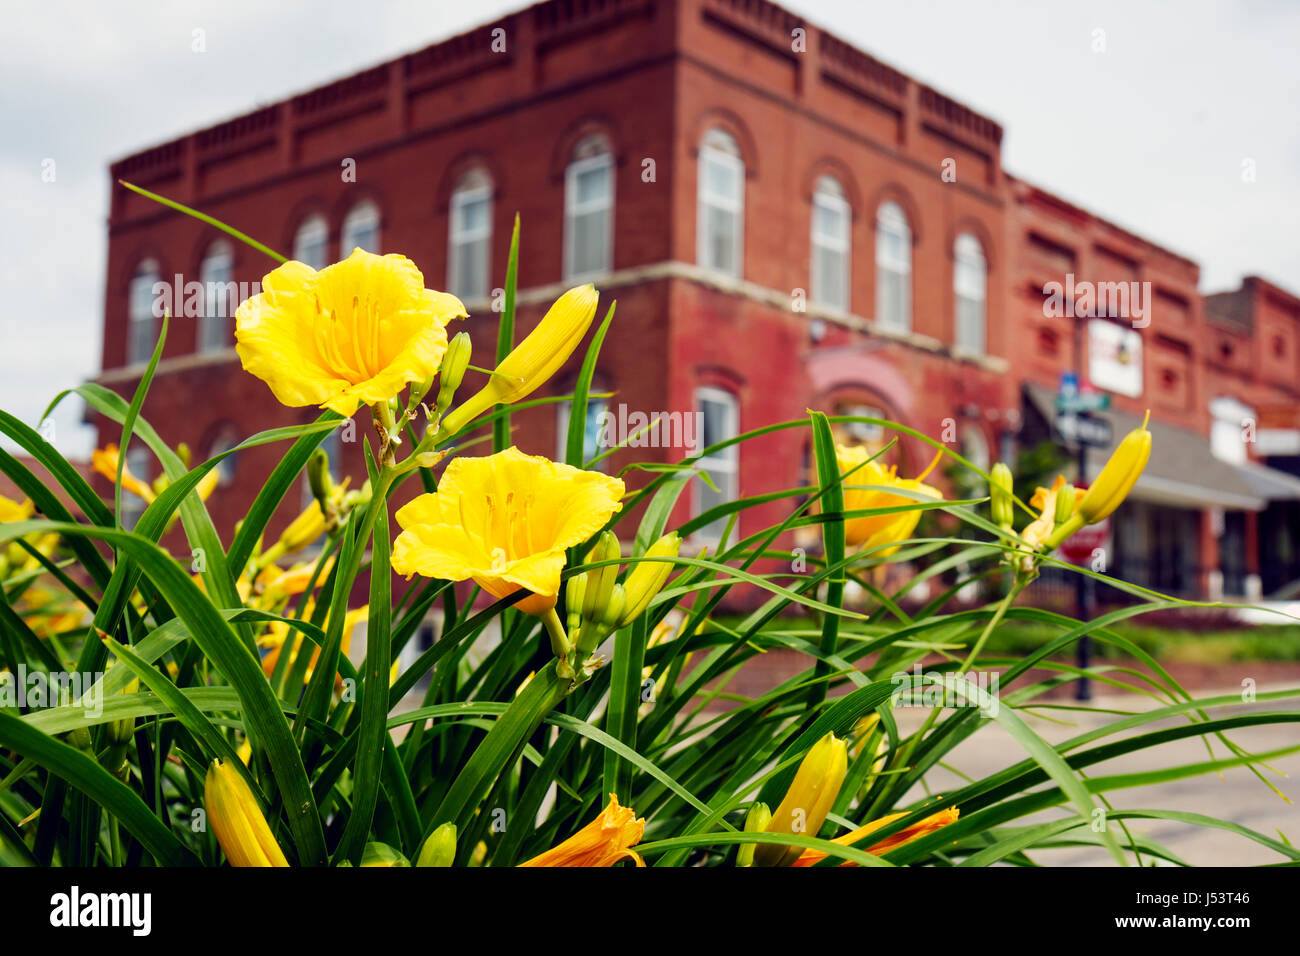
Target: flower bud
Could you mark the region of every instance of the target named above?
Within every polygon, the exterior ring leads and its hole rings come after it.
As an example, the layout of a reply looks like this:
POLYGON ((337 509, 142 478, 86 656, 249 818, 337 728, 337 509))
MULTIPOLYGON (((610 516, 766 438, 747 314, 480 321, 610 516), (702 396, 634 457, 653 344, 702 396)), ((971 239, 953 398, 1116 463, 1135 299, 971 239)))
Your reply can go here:
POLYGON ((288 867, 287 862, 248 784, 237 770, 217 759, 210 766, 205 777, 204 798, 209 821, 220 845, 233 867, 288 867))
POLYGON ((424 842, 417 857, 415 867, 449 867, 453 864, 456 851, 456 843, 457 829, 454 823, 448 822, 437 827, 424 842))
POLYGON ((480 414, 495 405, 513 403, 527 396, 551 378, 564 364, 585 335, 594 317, 599 295, 594 286, 588 284, 566 291, 551 307, 536 328, 500 363, 483 388, 444 419, 443 430, 453 435, 480 414))
POLYGON ((1055 499, 1054 523, 1057 527, 1069 520, 1074 514, 1077 499, 1076 490, 1073 485, 1065 484, 1058 492, 1055 499))
POLYGON ((334 485, 330 472, 328 456, 324 450, 317 448, 310 456, 307 467, 309 485, 313 496, 323 507, 333 491, 334 485))
POLYGON ((582 611, 588 574, 584 573, 571 576, 566 583, 566 604, 569 632, 576 635, 582 623, 582 611))
POLYGON ((1151 453, 1152 437, 1147 429, 1149 411, 1141 427, 1130 432, 1121 442, 1078 504, 1078 513, 1087 524, 1097 523, 1110 515, 1128 495, 1144 469, 1151 453))
MULTIPOLYGON (((847 774, 847 742, 828 733, 808 750, 783 800, 774 813, 765 832, 817 836, 837 796, 847 774)), ((768 844, 757 847, 754 861, 761 866, 789 866, 802 854, 799 848, 768 844)))
POLYGON ((1014 518, 1013 495, 1013 477, 1010 469, 1005 462, 997 462, 990 472, 989 490, 991 499, 990 503, 991 515, 995 524, 1004 528, 1012 526, 1014 518))
POLYGON ((360 863, 360 867, 410 867, 410 863, 399 851, 388 845, 377 841, 371 841, 365 845, 360 863))
POLYGON ((623 619, 628 600, 627 593, 624 586, 616 583, 613 587, 609 600, 601 611, 600 623, 607 631, 611 631, 623 625, 623 619))
MULTIPOLYGON (((601 611, 608 602, 618 573, 618 563, 612 563, 586 572, 589 578, 584 596, 582 612, 584 620, 599 620, 601 611)), ((605 531, 599 537, 589 556, 591 562, 609 561, 614 562, 621 558, 621 551, 616 535, 611 531, 605 531)))
POLYGON ((460 387, 469 364, 472 350, 470 336, 465 332, 461 332, 452 338, 444 354, 439 374, 439 389, 436 404, 438 414, 442 414, 450 405, 458 388, 460 387))
MULTIPOLYGON (((660 560, 649 560, 635 563, 626 580, 627 605, 618 626, 626 626, 646 611, 651 601, 662 589, 674 566, 671 562, 660 560)), ((644 558, 676 558, 680 549, 680 538, 675 531, 658 539, 645 553, 644 558)))
MULTIPOLYGON (((771 811, 765 803, 755 802, 748 811, 744 827, 744 832, 751 833, 758 833, 765 832, 771 820, 771 811)), ((753 843, 746 843, 739 846, 736 866, 741 867, 749 867, 753 865, 754 853, 757 845, 753 843)))
POLYGON ((283 548, 282 553, 294 553, 312 544, 326 532, 326 518, 318 501, 314 501, 299 514, 282 533, 277 543, 283 548))

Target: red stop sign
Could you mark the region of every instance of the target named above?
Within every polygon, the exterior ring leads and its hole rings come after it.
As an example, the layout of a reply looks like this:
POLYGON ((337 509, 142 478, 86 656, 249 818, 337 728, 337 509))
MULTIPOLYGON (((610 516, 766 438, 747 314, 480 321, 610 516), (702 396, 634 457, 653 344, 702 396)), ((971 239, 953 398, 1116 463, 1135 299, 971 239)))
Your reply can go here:
POLYGON ((1094 550, 1106 547, 1109 539, 1110 529, 1109 517, 1095 524, 1086 526, 1078 531, 1063 543, 1060 550, 1063 557, 1071 563, 1082 566, 1092 561, 1094 550))

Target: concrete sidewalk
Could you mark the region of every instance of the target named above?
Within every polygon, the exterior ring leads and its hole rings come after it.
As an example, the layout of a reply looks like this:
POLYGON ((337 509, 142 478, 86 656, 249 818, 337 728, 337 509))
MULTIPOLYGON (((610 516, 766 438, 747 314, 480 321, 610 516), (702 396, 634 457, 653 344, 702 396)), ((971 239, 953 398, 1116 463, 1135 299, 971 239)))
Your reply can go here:
MULTIPOLYGON (((1235 822, 1281 842, 1279 831, 1294 844, 1300 844, 1300 807, 1283 800, 1244 766, 1167 783, 1113 791, 1107 795, 1115 809, 1159 809, 1200 813, 1235 822)), ((1282 862, 1285 858, 1273 850, 1235 833, 1165 820, 1125 820, 1130 833, 1158 842, 1191 865, 1243 866, 1282 862)), ((1027 753, 995 720, 984 720, 982 727, 949 754, 944 762, 978 779, 1025 759, 1027 753)), ((1024 711, 1018 712, 1035 732, 1055 744, 1123 717, 1100 710, 1143 711, 1159 707, 1140 694, 1099 697, 1089 704, 1098 712, 1046 710, 1056 721, 1068 721, 1069 727, 1024 711)), ((1229 750, 1215 737, 1211 757, 1201 736, 1163 744, 1089 767, 1087 773, 1093 777, 1137 772, 1231 757, 1229 750)), ((1255 755, 1300 743, 1300 723, 1241 728, 1227 733, 1230 740, 1255 755)), ((1031 851, 1029 856, 1041 865, 1066 866, 1115 865, 1105 849, 1086 847, 1031 851)), ((1259 768, 1278 789, 1293 799, 1300 798, 1300 752, 1267 762, 1287 778, 1259 768)), ((1295 711, 1300 708, 1299 697, 1215 708, 1212 718, 1254 711, 1295 711)), ((937 766, 926 776, 931 793, 956 788, 966 783, 958 775, 937 766)), ((895 711, 901 732, 913 731, 923 722, 928 709, 908 707, 895 711)), ((1015 826, 1063 817, 1059 809, 1015 821, 1015 826)), ((1193 692, 1197 699, 1242 693, 1240 686, 1215 692, 1204 690, 1193 692)), ((1142 726, 1137 733, 1186 722, 1181 716, 1142 726)), ((1130 730, 1084 745, 1089 748, 1135 734, 1130 730)), ((909 792, 908 799, 921 799, 926 793, 918 787, 909 792)), ((1291 685, 1267 688, 1259 691, 1296 689, 1291 685)), ((1073 705, 1073 700, 1057 700, 1050 703, 1073 705)), ((1116 822, 1111 827, 1123 839, 1116 822)))

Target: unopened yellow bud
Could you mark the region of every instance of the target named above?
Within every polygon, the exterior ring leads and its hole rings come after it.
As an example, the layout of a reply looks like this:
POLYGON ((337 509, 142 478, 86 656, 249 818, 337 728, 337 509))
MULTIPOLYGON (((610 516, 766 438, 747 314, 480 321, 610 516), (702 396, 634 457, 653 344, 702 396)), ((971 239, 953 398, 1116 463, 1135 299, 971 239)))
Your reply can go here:
MULTIPOLYGON (((847 773, 847 741, 828 733, 808 750, 783 800, 774 813, 766 832, 817 836, 838 794, 847 773)), ((755 862, 761 866, 780 866, 792 864, 802 854, 800 848, 769 845, 758 846, 755 852, 755 862)))
POLYGON ((1108 461, 1097 478, 1087 490, 1078 506, 1078 513, 1087 524, 1096 523, 1109 516, 1128 495, 1145 468, 1151 452, 1152 436, 1147 429, 1149 411, 1142 426, 1126 435, 1108 461))
POLYGON ((238 771, 218 759, 210 765, 205 780, 204 799, 209 821, 220 845, 233 867, 288 867, 287 862, 250 788, 238 771))
POLYGON ((283 548, 282 553, 290 554, 303 549, 319 539, 326 531, 326 519, 318 501, 314 501, 299 514, 281 534, 277 543, 283 548))
MULTIPOLYGON (((771 811, 765 803, 755 802, 748 811, 744 827, 744 832, 751 833, 761 833, 766 831, 771 819, 771 811)), ((737 867, 752 867, 756 844, 752 843, 740 844, 737 856, 737 867)))
MULTIPOLYGON (((673 564, 665 560, 648 560, 636 563, 628 575, 625 585, 627 596, 627 605, 619 624, 624 627, 644 613, 655 596, 659 594, 673 568, 673 564)), ((680 549, 680 538, 675 531, 658 539, 645 553, 644 557, 651 559, 676 558, 680 549)))
POLYGON ((457 829, 454 823, 448 822, 437 827, 424 842, 417 857, 415 867, 451 867, 455 859, 457 829))
POLYGON ((585 335, 594 317, 599 295, 594 286, 588 284, 568 290, 551 307, 538 325, 499 365, 485 386, 467 401, 449 414, 443 421, 443 430, 454 435, 480 414, 495 405, 513 403, 527 396, 551 378, 564 364, 585 335))

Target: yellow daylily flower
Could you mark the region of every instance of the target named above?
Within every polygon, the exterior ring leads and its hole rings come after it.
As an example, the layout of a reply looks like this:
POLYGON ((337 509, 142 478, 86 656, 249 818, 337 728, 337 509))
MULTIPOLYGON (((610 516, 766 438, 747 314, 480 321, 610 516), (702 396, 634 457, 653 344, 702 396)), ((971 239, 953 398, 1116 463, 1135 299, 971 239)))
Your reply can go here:
POLYGON ((8 523, 26 520, 34 514, 34 506, 30 499, 25 499, 20 503, 0 494, 0 523, 8 523))
POLYGON ((21 604, 17 609, 27 625, 37 636, 43 638, 69 631, 88 624, 87 611, 79 604, 70 600, 66 596, 38 587, 30 587, 23 593, 21 604))
MULTIPOLYGON (((298 562, 287 570, 282 570, 274 565, 268 565, 259 575, 257 581, 264 602, 268 605, 273 605, 283 598, 301 595, 306 589, 316 571, 317 562, 298 562)), ((331 556, 324 561, 316 581, 317 588, 326 580, 334 564, 334 557, 331 556)))
MULTIPOLYGON (((0 545, 0 580, 7 578, 10 574, 20 574, 36 569, 39 564, 36 558, 20 545, 17 539, 0 545)), ((35 504, 29 499, 17 502, 0 494, 0 524, 28 520, 35 515, 35 504)), ((29 534, 22 539, 43 556, 49 557, 58 542, 58 534, 29 534)))
MULTIPOLYGON (((765 833, 816 836, 827 817, 847 774, 847 741, 829 732, 810 748, 804 757, 782 802, 773 813, 765 833)), ((757 845, 754 856, 756 864, 762 866, 780 866, 792 864, 800 855, 800 848, 768 844, 757 845)))
MULTIPOLYGON (((939 490, 922 482, 938 460, 938 455, 922 475, 912 479, 899 479, 895 465, 886 467, 871 459, 871 453, 864 446, 843 446, 836 444, 836 457, 841 474, 849 475, 843 486, 844 511, 852 511, 915 504, 917 499, 863 486, 884 486, 939 499, 943 497, 939 490)), ((852 518, 845 521, 846 542, 849 546, 868 549, 893 544, 875 553, 885 558, 898 550, 898 544, 910 536, 920 520, 921 510, 912 510, 852 518)))
MULTIPOLYGON (((873 855, 879 855, 914 841, 956 821, 960 812, 955 808, 947 808, 920 821, 870 846, 865 851, 873 855)), ((853 845, 866 836, 907 815, 906 811, 880 818, 846 834, 833 838, 832 842, 844 846, 853 845)), ((798 867, 807 867, 818 863, 829 854, 822 851, 809 849, 804 851, 792 865, 798 867)), ((843 861, 840 866, 857 866, 853 861, 843 861)))
POLYGON ((454 459, 443 474, 436 492, 420 495, 395 513, 402 530, 394 542, 392 560, 394 572, 409 577, 414 574, 454 581, 471 580, 498 599, 522 589, 532 594, 515 605, 529 614, 546 614, 556 603, 567 548, 587 540, 620 509, 625 484, 620 479, 523 454, 513 447, 489 457, 454 459))
POLYGON ((447 345, 446 324, 468 314, 457 297, 425 288, 423 275, 409 259, 400 255, 376 255, 357 248, 345 260, 318 271, 299 261, 285 262, 263 279, 262 292, 240 304, 236 314, 236 349, 244 369, 265 381, 282 404, 290 406, 318 405, 350 417, 361 404, 372 405, 395 397, 408 383, 429 380, 438 370, 447 345))
MULTIPOLYGON (((275 621, 270 624, 268 632, 257 640, 259 648, 270 649, 262 658, 263 672, 269 677, 273 675, 278 661, 286 643, 290 645, 286 674, 296 661, 298 651, 305 638, 283 621, 275 621)), ((368 605, 346 612, 341 640, 340 653, 346 656, 350 651, 351 639, 357 624, 368 619, 368 605)), ((320 648, 313 645, 311 660, 304 673, 304 681, 309 680, 320 655, 320 648)), ((304 619, 310 619, 315 602, 309 600, 305 608, 304 619)), ((341 687, 341 676, 335 675, 336 688, 341 687)))
POLYGON ((608 867, 630 857, 638 867, 645 865, 643 859, 630 848, 639 842, 644 832, 645 820, 636 818, 634 810, 619 805, 615 794, 611 793, 609 803, 593 821, 564 842, 519 865, 523 867, 608 867))
POLYGON ((216 759, 208 769, 205 780, 204 799, 209 821, 222 849, 233 867, 287 867, 288 863, 271 830, 252 791, 238 771, 216 759))
POLYGON ((497 404, 511 404, 529 395, 558 371, 580 343, 594 318, 599 295, 594 286, 589 284, 566 291, 551 307, 536 328, 504 358, 482 389, 446 416, 441 427, 448 433, 453 435, 480 414, 497 404))
MULTIPOLYGON (((103 448, 94 450, 91 456, 92 469, 112 482, 116 482, 120 455, 118 445, 110 443, 103 448)), ((149 503, 157 498, 153 488, 132 474, 125 465, 122 470, 122 487, 149 503)), ((215 468, 212 474, 216 476, 215 468)))

